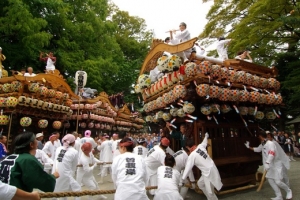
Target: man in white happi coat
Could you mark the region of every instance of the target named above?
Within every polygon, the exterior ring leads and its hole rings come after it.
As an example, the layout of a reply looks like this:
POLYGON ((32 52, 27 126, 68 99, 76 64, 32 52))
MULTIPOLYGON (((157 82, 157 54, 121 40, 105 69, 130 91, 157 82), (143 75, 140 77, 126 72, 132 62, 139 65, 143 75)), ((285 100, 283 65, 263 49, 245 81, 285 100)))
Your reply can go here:
MULTIPOLYGON (((186 143, 186 146, 188 147, 183 147, 182 150, 177 151, 173 156, 175 159, 176 163, 177 164, 173 167, 178 170, 180 174, 180 181, 182 181, 182 177, 188 158, 188 154, 189 156, 190 152, 188 148, 192 148, 194 145, 194 141, 190 140, 189 139, 186 143)), ((180 183, 180 185, 183 185, 181 188, 180 189, 180 194, 184 200, 188 191, 188 187, 184 186, 185 185, 184 184, 188 182, 186 178, 183 183, 181 182, 180 183)), ((194 175, 192 170, 191 170, 188 176, 189 176, 190 181, 192 184, 192 188, 195 188, 195 180, 194 175)))
POLYGON ((219 172, 215 164, 208 154, 206 149, 207 145, 207 140, 210 134, 206 133, 204 138, 201 144, 200 143, 197 147, 193 147, 190 149, 191 153, 188 158, 187 162, 182 178, 184 180, 186 179, 192 169, 194 165, 200 169, 202 174, 200 179, 197 181, 198 186, 209 200, 216 200, 218 199, 214 191, 214 187, 215 188, 219 191, 222 187, 223 186, 219 172))
POLYGON ((125 138, 120 141, 119 145, 119 149, 121 154, 113 160, 112 169, 112 178, 116 188, 116 192, 114 198, 116 200, 149 200, 146 194, 145 185, 147 174, 145 163, 141 157, 132 153, 134 142, 129 138, 125 138))
MULTIPOLYGON (((189 31, 186 29, 187 27, 186 23, 182 22, 181 22, 179 26, 179 30, 174 30, 170 31, 170 43, 174 45, 182 43, 187 41, 191 39, 191 37, 189 31)), ((177 55, 183 58, 184 62, 187 62, 188 60, 188 58, 187 58, 191 53, 192 50, 191 49, 185 50, 187 51, 177 53, 177 55)))
POLYGON ((228 59, 227 47, 231 41, 231 39, 225 39, 225 37, 220 37, 217 44, 217 52, 220 60, 221 59, 223 61, 228 59))
MULTIPOLYGON (((81 184, 81 182, 86 186, 88 190, 99 190, 99 187, 97 182, 94 177, 93 172, 94 168, 96 167, 98 163, 102 162, 97 159, 96 159, 92 153, 92 144, 88 142, 85 142, 81 147, 82 153, 79 159, 78 164, 83 166, 77 167, 77 172, 76 179, 79 184, 81 184)), ((106 199, 107 197, 100 195, 100 199, 101 199, 106 199)), ((89 199, 93 199, 94 197, 93 197, 91 196, 90 195, 89 199)), ((96 198, 94 199, 99 199, 98 197, 95 197, 96 198)))
MULTIPOLYGON (((147 173, 147 183, 146 181, 147 186, 156 186, 157 184, 157 168, 164 165, 164 161, 166 154, 165 152, 167 147, 169 146, 170 142, 166 137, 165 137, 161 139, 161 141, 160 145, 157 145, 155 146, 151 149, 149 151, 146 158, 144 160, 146 165, 147 173)), ((149 190, 149 194, 153 195, 155 194, 155 190, 149 190)))
MULTIPOLYGON (((104 133, 101 140, 102 140, 101 144, 97 146, 97 148, 100 152, 100 158, 99 160, 105 163, 109 163, 113 161, 112 156, 113 158, 112 151, 112 144, 110 140, 108 140, 109 136, 105 134, 104 133)), ((104 164, 102 167, 100 180, 99 183, 103 183, 103 180, 104 176, 107 176, 108 170, 111 171, 111 164, 104 164)))
POLYGON ((166 166, 160 166, 157 171, 157 184, 158 188, 156 192, 153 200, 183 200, 182 196, 180 195, 178 190, 179 190, 180 173, 175 167, 175 160, 173 156, 169 155, 168 154, 165 158, 164 165, 166 166))
MULTIPOLYGON (((68 134, 63 137, 62 141, 64 145, 58 148, 57 148, 54 161, 53 170, 51 171, 57 171, 61 175, 60 176, 56 181, 54 192, 76 191, 81 191, 81 187, 77 181, 73 177, 75 173, 78 162, 78 153, 73 147, 75 143, 75 138, 72 134, 68 134)), ((79 197, 75 197, 75 200, 79 200, 81 198, 79 197)), ((62 199, 67 200, 67 196, 62 199)))
POLYGON ((42 150, 53 160, 54 160, 55 154, 57 147, 55 144, 56 139, 56 135, 54 134, 53 134, 49 137, 49 141, 46 142, 42 150))
MULTIPOLYGON (((274 191, 276 196, 275 198, 272 198, 272 200, 283 200, 282 195, 280 189, 280 188, 285 190, 287 194, 286 195, 286 199, 292 199, 292 191, 289 187, 288 185, 283 182, 283 164, 288 164, 286 163, 282 163, 284 156, 279 153, 280 152, 276 146, 275 143, 266 139, 266 133, 263 132, 259 133, 259 139, 260 139, 262 143, 257 147, 251 147, 250 148, 248 140, 245 144, 246 147, 255 152, 262 152, 263 163, 264 169, 265 170, 267 171, 266 176, 270 185, 274 191)), ((289 168, 289 165, 285 167, 289 168)))
POLYGON ((74 131, 73 133, 72 131, 73 136, 74 134, 75 140, 74 148, 79 152, 81 151, 81 147, 80 138, 78 141, 79 136, 78 138, 78 133, 74 131))
POLYGON ((44 166, 44 171, 48 173, 49 174, 51 173, 53 165, 53 160, 50 158, 49 157, 43 150, 37 149, 36 152, 35 156, 40 163, 44 166))
POLYGON ((142 139, 137 140, 137 144, 139 144, 133 149, 133 153, 142 157, 143 158, 145 158, 146 157, 148 153, 148 149, 146 147, 146 142, 144 138, 140 138, 142 139))

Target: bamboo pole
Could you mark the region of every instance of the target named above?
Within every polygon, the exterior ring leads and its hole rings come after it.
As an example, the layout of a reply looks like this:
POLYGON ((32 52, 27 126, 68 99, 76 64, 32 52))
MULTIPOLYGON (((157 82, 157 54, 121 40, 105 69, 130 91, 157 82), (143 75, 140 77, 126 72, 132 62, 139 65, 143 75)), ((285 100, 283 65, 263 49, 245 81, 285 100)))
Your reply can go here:
POLYGON ((7 149, 8 149, 10 137, 11 128, 12 120, 13 111, 10 115, 10 119, 8 132, 7 141, 7 149))

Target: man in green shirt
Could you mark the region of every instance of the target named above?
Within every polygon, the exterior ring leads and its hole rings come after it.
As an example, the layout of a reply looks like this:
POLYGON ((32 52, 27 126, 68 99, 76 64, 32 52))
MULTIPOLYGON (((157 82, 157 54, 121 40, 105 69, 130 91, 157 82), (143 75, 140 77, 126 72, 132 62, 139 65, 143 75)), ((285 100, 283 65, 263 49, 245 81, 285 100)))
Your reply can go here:
POLYGON ((166 125, 167 128, 169 129, 171 138, 175 138, 173 139, 181 141, 180 142, 180 148, 185 147, 186 141, 187 137, 186 139, 186 126, 185 124, 181 124, 180 127, 180 131, 174 130, 173 131, 170 127, 170 124, 169 121, 166 125))

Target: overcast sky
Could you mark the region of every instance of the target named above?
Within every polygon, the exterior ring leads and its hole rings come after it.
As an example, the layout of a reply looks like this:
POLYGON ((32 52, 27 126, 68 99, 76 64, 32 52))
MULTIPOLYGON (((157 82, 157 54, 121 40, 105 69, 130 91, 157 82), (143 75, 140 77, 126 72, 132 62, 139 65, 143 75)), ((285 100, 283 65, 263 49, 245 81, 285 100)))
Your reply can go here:
POLYGON ((178 29, 180 22, 184 22, 187 24, 187 28, 191 34, 191 37, 197 37, 202 31, 207 21, 205 17, 210 8, 213 3, 213 1, 206 3, 202 3, 202 0, 185 0, 187 1, 179 0, 112 0, 119 8, 119 9, 124 11, 128 11, 131 16, 137 16, 141 18, 145 19, 148 29, 154 29, 155 37, 160 39, 164 39, 169 36, 169 33, 164 33, 171 29, 178 29))

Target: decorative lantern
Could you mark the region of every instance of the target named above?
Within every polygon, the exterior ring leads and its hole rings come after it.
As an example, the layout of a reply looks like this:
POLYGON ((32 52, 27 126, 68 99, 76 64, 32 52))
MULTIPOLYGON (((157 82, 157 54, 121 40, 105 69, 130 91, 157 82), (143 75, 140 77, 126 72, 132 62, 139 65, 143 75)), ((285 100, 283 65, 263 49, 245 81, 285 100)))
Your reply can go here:
POLYGON ((162 97, 163 103, 166 105, 172 102, 172 100, 170 96, 170 93, 164 93, 162 97))
POLYGON ((177 110, 177 116, 182 118, 183 116, 184 118, 185 114, 182 108, 181 108, 177 110))
POLYGON ((210 87, 209 92, 209 96, 212 98, 218 98, 220 94, 221 90, 222 89, 217 86, 213 86, 215 85, 211 86, 210 87))
POLYGON ((266 96, 266 104, 270 104, 268 105, 273 104, 276 102, 276 98, 274 94, 272 93, 268 94, 266 96))
POLYGON ((90 128, 90 129, 94 128, 94 124, 95 123, 92 122, 88 123, 88 128, 90 128))
POLYGON ((201 97, 205 97, 205 96, 209 95, 210 90, 210 86, 207 84, 201 84, 197 86, 196 90, 197 94, 201 97))
POLYGON ((258 101, 259 104, 265 104, 267 101, 267 95, 265 94, 260 94, 258 101))
POLYGON ((43 86, 39 88, 39 91, 40 95, 45 96, 49 95, 48 94, 48 88, 47 88, 43 86))
POLYGON ((253 83, 253 75, 250 73, 246 73, 245 76, 245 84, 250 85, 254 84, 253 83))
POLYGON ((247 107, 242 106, 238 108, 239 111, 241 115, 247 115, 248 113, 248 107, 247 107))
POLYGON ((22 117, 20 120, 20 125, 23 127, 27 127, 31 125, 32 121, 33 120, 29 117, 22 117))
POLYGON ((276 119, 276 117, 275 113, 270 111, 271 112, 267 112, 266 115, 266 119, 270 120, 268 121, 274 121, 272 120, 276 119))
POLYGON ((229 113, 227 112, 231 111, 231 107, 229 105, 225 104, 221 105, 221 108, 220 109, 222 113, 229 113))
POLYGON ((256 116, 255 114, 255 119, 260 120, 262 120, 264 117, 264 113, 261 111, 257 111, 256 116))
POLYGON ((236 82, 238 77, 235 71, 236 70, 229 70, 228 73, 228 80, 231 82, 236 82))
POLYGON ((41 128, 46 128, 48 125, 48 120, 44 119, 42 119, 38 121, 38 127, 41 128))
POLYGON ((184 66, 186 66, 185 69, 185 73, 187 77, 192 77, 196 75, 197 73, 197 68, 195 63, 191 62, 188 63, 184 66))
POLYGON ((150 86, 151 84, 151 80, 149 76, 150 75, 143 74, 141 75, 140 75, 138 79, 138 83, 141 88, 146 88, 150 86))
POLYGON ((11 87, 12 91, 20 91, 23 87, 24 86, 20 83, 22 82, 17 81, 13 81, 11 84, 11 87))
POLYGON ((239 100, 240 92, 239 90, 230 90, 229 99, 229 101, 238 101, 239 100))
POLYGON ((69 94, 67 93, 63 93, 63 97, 62 95, 63 100, 65 100, 69 99, 69 94))
POLYGON ((3 92, 8 93, 13 91, 13 90, 10 83, 7 83, 3 84, 2 88, 3 92))
POLYGON ((158 70, 164 73, 173 71, 173 68, 169 67, 168 65, 169 61, 168 56, 164 55, 158 59, 157 62, 157 66, 158 70))
POLYGON ((6 103, 7 99, 6 98, 0 97, 0 107, 6 107, 6 103))
POLYGON ((156 100, 156 104, 158 108, 166 107, 164 106, 167 104, 164 103, 163 98, 164 97, 158 97, 156 100))
POLYGON ((200 110, 202 114, 206 115, 210 115, 212 111, 211 106, 208 104, 204 104, 203 107, 202 105, 200 110))
POLYGON ((148 122, 152 122, 153 121, 153 117, 149 115, 145 117, 147 118, 145 119, 147 123, 148 122))
POLYGON ((238 71, 236 72, 237 78, 237 80, 235 81, 242 83, 246 82, 245 81, 245 73, 246 75, 245 71, 238 71))
POLYGON ((178 116, 177 115, 178 108, 174 108, 176 107, 170 109, 170 114, 174 117, 178 116))
POLYGON ((19 101, 18 100, 17 98, 13 97, 8 97, 6 100, 6 106, 9 107, 16 107, 17 106, 19 101))
POLYGON ((170 113, 163 113, 163 116, 162 117, 164 121, 170 121, 172 117, 170 113))
POLYGON ((60 121, 54 121, 52 125, 53 128, 58 130, 59 129, 61 128, 62 124, 62 122, 60 121))
POLYGON ((183 107, 183 111, 188 114, 190 114, 194 112, 195 110, 195 108, 193 104, 191 103, 184 103, 183 107))
POLYGON ((256 75, 254 75, 253 78, 252 85, 255 87, 260 87, 260 77, 256 75))
POLYGON ((180 79, 180 75, 179 71, 175 71, 171 73, 171 80, 173 83, 174 84, 178 83, 180 79))
POLYGON ((77 71, 75 74, 75 84, 79 87, 77 88, 82 88, 86 85, 87 79, 87 73, 84 71, 77 71))
POLYGON ((224 88, 223 88, 219 96, 218 95, 219 99, 219 100, 224 101, 228 101, 230 96, 230 89, 224 88))
POLYGON ((56 99, 61 99, 63 97, 63 93, 59 91, 56 91, 55 96, 56 99))
POLYGON ((218 65, 212 65, 211 68, 211 75, 213 78, 217 78, 220 77, 221 71, 221 67, 218 65))
POLYGON ((221 79, 228 79, 228 71, 227 67, 222 67, 221 70, 221 79))
POLYGON ((158 111, 156 114, 156 119, 162 119, 163 113, 162 111, 158 111))
POLYGON ((168 70, 172 70, 171 69, 175 71, 179 69, 179 68, 182 63, 181 58, 175 54, 174 55, 170 55, 168 58, 168 65, 167 63, 168 67, 168 70))
POLYGON ((209 74, 211 71, 211 63, 208 61, 204 61, 200 63, 199 66, 199 70, 200 68, 201 73, 205 74, 209 74))
POLYGON ((260 95, 260 93, 256 91, 252 91, 251 93, 250 91, 250 99, 249 97, 250 102, 258 102, 260 95))
POLYGON ((248 114, 250 115, 254 115, 255 112, 255 108, 253 107, 248 107, 248 114))
POLYGON ((0 125, 7 125, 9 122, 9 116, 5 115, 4 116, 1 110, 0 121, 0 125))
POLYGON ((136 84, 134 87, 135 93, 141 93, 142 90, 141 89, 139 85, 140 84, 136 84))
POLYGON ((184 85, 176 85, 173 89, 173 95, 177 98, 181 98, 185 97, 187 93, 186 88, 184 85))
POLYGON ((55 97, 56 93, 56 91, 52 89, 48 89, 48 97, 52 98, 55 97))
POLYGON ((249 92, 245 90, 241 90, 240 92, 239 99, 240 102, 245 102, 249 100, 250 94, 249 92))
POLYGON ((29 91, 32 92, 38 92, 39 90, 39 84, 37 83, 30 83, 28 86, 29 91))
POLYGON ((264 78, 260 78, 260 87, 263 88, 267 88, 269 83, 268 79, 264 78))

